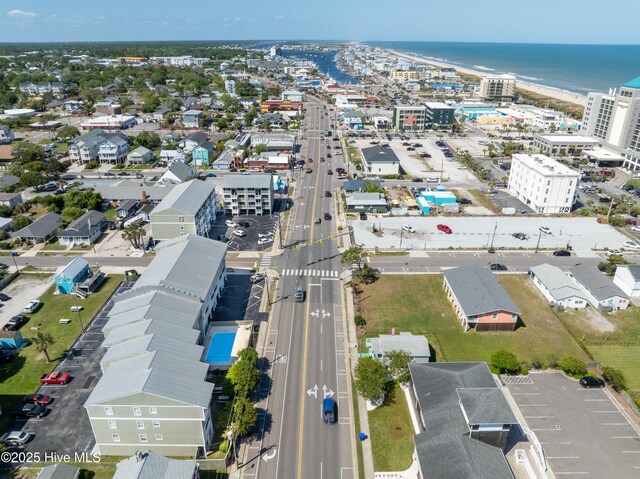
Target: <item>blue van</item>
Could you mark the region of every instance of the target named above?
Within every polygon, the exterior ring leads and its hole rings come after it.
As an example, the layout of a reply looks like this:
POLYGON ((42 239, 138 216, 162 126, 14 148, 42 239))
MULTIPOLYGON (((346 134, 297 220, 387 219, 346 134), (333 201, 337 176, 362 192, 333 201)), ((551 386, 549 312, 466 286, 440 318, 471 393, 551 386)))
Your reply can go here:
POLYGON ((328 424, 334 423, 336 420, 336 410, 335 412, 336 405, 335 401, 331 398, 324 398, 322 405, 322 416, 324 421, 328 424))

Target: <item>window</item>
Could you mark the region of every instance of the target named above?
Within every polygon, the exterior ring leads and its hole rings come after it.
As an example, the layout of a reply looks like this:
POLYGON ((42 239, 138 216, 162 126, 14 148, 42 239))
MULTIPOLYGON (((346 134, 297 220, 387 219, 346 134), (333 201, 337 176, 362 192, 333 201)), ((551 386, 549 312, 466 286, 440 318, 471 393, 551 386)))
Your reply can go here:
POLYGON ((139 429, 143 430, 145 428, 144 426, 144 422, 142 421, 136 421, 136 425, 137 429, 139 429))
POLYGON ((133 415, 136 416, 141 416, 141 408, 137 407, 133 407, 133 415))
POLYGON ((141 443, 145 443, 148 442, 148 439, 146 434, 140 434, 139 437, 139 439, 141 443))
POLYGON ((157 421, 152 421, 152 426, 155 427, 160 427, 160 421, 155 420, 157 421))
POLYGON ((163 435, 161 434, 156 434, 155 437, 156 441, 162 441, 163 439, 163 435))
POLYGON ((115 442, 120 442, 120 435, 116 433, 113 433, 112 436, 112 441, 115 442))
POLYGON ((149 413, 152 414, 157 414, 157 408, 153 407, 149 407, 149 413))
POLYGON ((184 218, 183 216, 179 216, 178 219, 179 222, 184 222, 184 218))
POLYGON ((105 415, 113 416, 113 411, 112 407, 106 406, 104 408, 105 415))
POLYGON ((109 429, 117 429, 117 424, 115 420, 108 420, 108 425, 109 429))
POLYGON ((493 316, 492 314, 493 319, 497 319, 498 315, 497 313, 493 313, 493 316))

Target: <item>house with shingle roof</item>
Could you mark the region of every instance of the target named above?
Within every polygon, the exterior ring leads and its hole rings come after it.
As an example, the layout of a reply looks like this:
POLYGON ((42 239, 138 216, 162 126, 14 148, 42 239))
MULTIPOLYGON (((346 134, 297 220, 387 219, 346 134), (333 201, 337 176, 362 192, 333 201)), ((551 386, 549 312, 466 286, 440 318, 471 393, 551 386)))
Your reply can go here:
POLYGON ((489 269, 475 265, 446 269, 443 274, 444 278, 444 288, 465 331, 474 328, 478 331, 511 331, 515 330, 521 312, 514 302, 489 269))
POLYGON ((44 242, 55 235, 62 225, 62 218, 58 214, 49 212, 35 220, 34 222, 15 232, 10 235, 14 238, 19 238, 23 241, 30 241, 34 243, 44 242))
POLYGON ((625 293, 615 284, 604 276, 596 267, 583 264, 579 264, 569 267, 570 278, 577 284, 585 295, 590 304, 597 309, 608 312, 627 308, 629 304, 629 296, 625 293))
POLYGON ((587 298, 580 288, 559 268, 555 266, 547 264, 542 264, 531 268, 531 278, 535 286, 537 287, 552 306, 560 306, 564 308, 585 309, 588 305, 587 298))

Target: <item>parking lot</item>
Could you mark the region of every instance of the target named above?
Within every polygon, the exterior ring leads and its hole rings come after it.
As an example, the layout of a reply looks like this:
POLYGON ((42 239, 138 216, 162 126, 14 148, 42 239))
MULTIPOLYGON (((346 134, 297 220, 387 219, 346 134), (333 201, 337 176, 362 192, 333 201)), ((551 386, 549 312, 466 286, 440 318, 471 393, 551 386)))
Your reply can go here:
MULTIPOLYGON (((41 452, 56 452, 60 454, 71 454, 91 451, 94 443, 94 439, 88 416, 84 409, 84 404, 101 375, 99 362, 105 351, 101 346, 104 336, 101 330, 107 321, 107 315, 113 306, 112 298, 102 308, 89 324, 75 344, 70 348, 69 353, 54 370, 68 373, 72 379, 67 385, 42 385, 37 392, 52 396, 51 411, 42 418, 16 421, 10 430, 21 430, 34 433, 35 437, 25 447, 26 451, 41 452), (55 423, 55 427, 50 426, 55 423)), ((131 286, 123 283, 116 290, 115 294, 128 290, 131 286)), ((89 321, 90 317, 83 320, 89 321)))
MULTIPOLYGON (((278 218, 277 220, 277 212, 273 215, 243 215, 239 216, 223 215, 218 216, 209 233, 210 239, 219 239, 223 236, 226 236, 229 251, 262 251, 269 250, 274 243, 258 244, 260 232, 271 232, 275 234, 278 218), (240 225, 240 229, 245 232, 246 236, 238 236, 233 233, 233 229, 228 227, 225 223, 228 219, 240 225), (241 224, 246 222, 249 223, 249 227, 241 224)), ((279 203, 276 202, 276 209, 279 203)))
MULTIPOLYGON (((5 288, 1 291, 5 294, 12 298, 2 303, 0 323, 0 327, 4 326, 9 319, 18 314, 24 314, 23 308, 28 302, 41 296, 52 285, 52 279, 29 275, 25 273, 21 275, 5 288)), ((25 327, 29 327, 28 322, 25 327)))
POLYGON ((603 389, 583 389, 577 380, 568 378, 561 373, 543 373, 531 373, 529 383, 509 384, 507 386, 529 427, 536 435, 544 450, 547 461, 556 477, 581 477, 630 479, 640 477, 640 436, 637 429, 632 426, 603 389))
POLYGON ((249 320, 255 322, 258 318, 260 303, 265 285, 264 281, 253 285, 250 280, 252 273, 248 271, 237 270, 236 272, 228 274, 226 283, 221 297, 213 314, 213 321, 232 321, 249 320))
POLYGON ((418 217, 386 217, 380 218, 369 215, 367 220, 354 220, 349 223, 354 228, 355 242, 369 248, 398 248, 419 250, 430 249, 469 248, 486 248, 492 245, 496 248, 515 249, 520 248, 534 250, 539 242, 540 249, 557 249, 566 248, 568 243, 579 256, 593 256, 592 249, 619 248, 630 239, 608 225, 597 223, 596 218, 511 217, 454 217, 440 216, 418 217), (447 224, 452 230, 452 234, 445 234, 437 230, 437 224, 447 224), (400 234, 401 228, 405 224, 414 228, 416 232, 400 234), (511 235, 521 231, 530 237, 525 240, 518 240, 511 235), (551 234, 540 233, 539 226, 546 226, 550 228, 551 234), (377 234, 373 233, 373 224, 383 232, 377 234))

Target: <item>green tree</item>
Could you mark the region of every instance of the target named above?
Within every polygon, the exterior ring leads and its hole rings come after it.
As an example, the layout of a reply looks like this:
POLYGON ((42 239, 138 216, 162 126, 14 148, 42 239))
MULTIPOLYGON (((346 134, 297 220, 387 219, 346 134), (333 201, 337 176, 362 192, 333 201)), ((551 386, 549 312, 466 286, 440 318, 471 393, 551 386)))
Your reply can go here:
POLYGON ((611 367, 603 367, 602 370, 603 376, 606 382, 610 384, 616 391, 618 391, 626 389, 626 380, 623 373, 619 370, 611 367))
POLYGON ((41 145, 37 145, 26 141, 23 141, 18 145, 13 148, 13 154, 22 164, 29 163, 35 161, 41 161, 45 159, 45 153, 44 149, 41 145))
POLYGON ((21 175, 20 180, 20 185, 25 188, 33 187, 38 191, 40 187, 48 182, 48 178, 40 172, 36 171, 27 171, 21 175))
POLYGON ((366 284, 370 284, 375 282, 378 278, 378 275, 375 269, 370 267, 368 264, 364 263, 357 273, 355 274, 360 280, 366 284))
POLYGON ((133 248, 140 249, 142 245, 142 239, 146 234, 146 230, 135 223, 125 227, 121 235, 123 239, 130 242, 133 248))
POLYGON ((502 350, 497 350, 491 357, 491 362, 492 366, 498 370, 502 374, 516 374, 520 372, 521 367, 516 355, 508 351, 502 350))
POLYGON ((367 357, 359 359, 358 363, 355 368, 355 383, 359 393, 364 398, 373 402, 384 399, 385 388, 389 379, 387 370, 381 362, 373 358, 367 357))
POLYGON ((6 205, 0 205, 0 217, 6 218, 10 218, 12 215, 12 208, 6 205))
POLYGON ((57 131, 58 136, 62 139, 67 140, 80 136, 80 132, 79 129, 73 126, 70 125, 66 125, 62 127, 57 131))
POLYGON ((393 378, 402 383, 407 383, 410 379, 409 364, 411 363, 412 359, 407 351, 397 350, 388 352, 387 357, 389 372, 393 378))
POLYGON ((70 166, 68 162, 62 162, 55 158, 51 158, 45 165, 44 172, 52 178, 57 180, 61 175, 67 171, 70 166))
MULTIPOLYGON (((67 224, 74 220, 78 218, 84 213, 83 209, 75 207, 65 207, 62 211, 61 215, 64 222, 67 224)), ((51 205, 56 209, 61 210, 56 204, 51 205)))
POLYGON ((254 149, 255 153, 259 155, 263 153, 267 152, 267 146, 264 144, 258 144, 254 149))
POLYGON ((241 437, 248 433, 251 428, 256 424, 257 418, 257 412, 253 403, 246 397, 236 397, 233 408, 233 419, 232 426, 235 438, 241 437))
POLYGON ((565 357, 560 363, 559 368, 567 374, 571 376, 577 377, 581 377, 585 375, 588 371, 585 362, 579 359, 572 357, 565 357))
POLYGON ((158 135, 154 132, 143 131, 134 138, 133 137, 134 145, 141 146, 151 150, 158 148, 162 145, 162 141, 158 135))
POLYGON ((257 385, 260 378, 260 373, 257 366, 258 354, 252 347, 246 347, 238 353, 238 360, 229 368, 226 377, 233 385, 237 396, 247 396, 257 385))
POLYGON ((72 189, 65 194, 64 199, 64 207, 75 207, 87 210, 99 210, 102 203, 102 198, 100 194, 91 190, 81 191, 76 189, 72 189))
POLYGON ((11 222, 11 227, 13 231, 17 231, 27 226, 31 223, 31 220, 25 217, 21 216, 20 216, 16 218, 11 222))
POLYGON ((361 270, 363 265, 363 250, 362 246, 356 245, 351 247, 342 253, 340 262, 343 264, 356 264, 359 270, 361 270))
POLYGON ((623 227, 625 226, 626 220, 623 216, 617 215, 612 215, 609 219, 609 224, 616 227, 623 227))
POLYGON ((37 331, 36 334, 35 341, 36 347, 38 351, 44 353, 47 362, 51 361, 48 351, 49 346, 53 345, 55 342, 53 337, 50 333, 42 331, 37 331))

